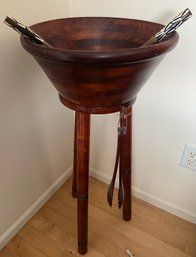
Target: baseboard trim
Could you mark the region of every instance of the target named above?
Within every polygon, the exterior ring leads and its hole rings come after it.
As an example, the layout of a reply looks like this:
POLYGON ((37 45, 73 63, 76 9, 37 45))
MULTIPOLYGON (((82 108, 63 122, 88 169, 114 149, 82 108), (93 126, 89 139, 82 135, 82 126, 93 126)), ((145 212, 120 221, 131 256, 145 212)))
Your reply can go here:
POLYGON ((66 181, 71 175, 72 171, 72 167, 70 167, 55 181, 45 193, 41 195, 41 196, 25 213, 8 229, 0 238, 0 250, 13 238, 26 223, 51 197, 66 181))
MULTIPOLYGON (((179 217, 192 223, 196 224, 196 215, 178 206, 172 204, 172 203, 162 200, 164 199, 159 198, 154 195, 148 193, 138 188, 133 186, 132 188, 132 192, 133 196, 134 196, 157 207, 166 211, 179 217)), ((93 168, 91 168, 90 171, 91 176, 100 180, 108 184, 110 183, 111 178, 109 175, 97 170, 93 168)), ((114 185, 117 187, 118 187, 118 182, 114 185)))

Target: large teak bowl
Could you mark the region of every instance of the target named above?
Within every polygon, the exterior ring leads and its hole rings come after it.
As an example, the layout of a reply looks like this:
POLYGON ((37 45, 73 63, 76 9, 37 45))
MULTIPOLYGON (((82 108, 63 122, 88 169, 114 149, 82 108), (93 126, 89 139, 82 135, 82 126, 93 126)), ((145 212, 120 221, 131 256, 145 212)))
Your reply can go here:
POLYGON ((48 21, 33 25, 30 27, 54 47, 53 48, 37 45, 21 36, 21 41, 24 48, 35 58, 55 87, 59 93, 61 100, 74 110, 81 106, 86 108, 97 107, 101 107, 106 108, 112 106, 117 106, 134 100, 143 85, 163 58, 178 42, 178 34, 174 33, 171 37, 161 43, 144 47, 140 46, 163 27, 159 24, 145 21, 120 18, 90 17, 83 17, 79 18, 67 18, 48 21))

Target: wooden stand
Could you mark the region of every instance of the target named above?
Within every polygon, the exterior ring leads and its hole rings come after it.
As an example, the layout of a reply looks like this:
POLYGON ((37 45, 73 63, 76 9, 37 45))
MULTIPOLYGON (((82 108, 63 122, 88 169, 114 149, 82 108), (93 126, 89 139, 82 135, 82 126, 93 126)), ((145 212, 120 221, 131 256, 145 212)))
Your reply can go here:
MULTIPOLYGON (((81 255, 87 253, 88 237, 88 192, 89 170, 89 160, 90 128, 90 114, 105 114, 120 111, 121 106, 101 107, 93 107, 89 108, 71 104, 60 96, 60 101, 66 106, 74 110, 75 110, 75 126, 74 149, 73 179, 72 182, 72 193, 73 197, 77 198, 78 203, 77 208, 78 245, 78 250, 81 255)), ((131 106, 127 109, 129 110, 126 121, 126 124, 121 124, 127 126, 127 130, 122 147, 122 153, 120 159, 120 164, 119 168, 123 175, 124 196, 123 207, 123 216, 124 220, 129 221, 131 218, 131 131, 132 105, 135 101, 135 99, 124 105, 126 107, 131 106)))

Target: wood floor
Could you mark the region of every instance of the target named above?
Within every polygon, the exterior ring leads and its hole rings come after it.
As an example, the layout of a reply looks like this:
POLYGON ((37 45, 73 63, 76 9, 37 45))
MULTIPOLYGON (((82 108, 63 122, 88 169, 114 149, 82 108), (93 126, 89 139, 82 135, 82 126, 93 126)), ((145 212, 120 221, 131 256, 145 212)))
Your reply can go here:
MULTIPOLYGON (((137 257, 185 257, 192 256, 196 257, 196 226, 164 211, 157 208, 138 199, 133 198, 133 217, 131 222, 127 222, 122 219, 122 211, 117 208, 117 200, 111 209, 106 202, 106 194, 107 186, 101 182, 91 178, 90 180, 89 213, 89 248, 86 257, 124 257, 128 256, 124 251, 128 249, 137 257)), ((68 180, 47 203, 24 227, 7 245, 0 253, 0 257, 68 257, 81 256, 77 253, 76 228, 76 200, 71 197, 71 180, 68 180)))

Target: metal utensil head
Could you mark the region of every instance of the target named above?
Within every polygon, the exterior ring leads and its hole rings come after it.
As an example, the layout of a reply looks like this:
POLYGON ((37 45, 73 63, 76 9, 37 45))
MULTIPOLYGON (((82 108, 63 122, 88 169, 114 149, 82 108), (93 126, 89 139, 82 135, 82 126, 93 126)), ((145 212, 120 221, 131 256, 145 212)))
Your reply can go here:
POLYGON ((191 11, 187 8, 177 16, 170 22, 159 32, 156 35, 157 40, 160 42, 166 37, 167 37, 171 34, 180 26, 187 20, 192 16, 192 15, 191 11))

